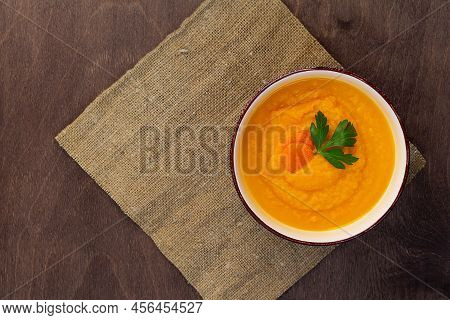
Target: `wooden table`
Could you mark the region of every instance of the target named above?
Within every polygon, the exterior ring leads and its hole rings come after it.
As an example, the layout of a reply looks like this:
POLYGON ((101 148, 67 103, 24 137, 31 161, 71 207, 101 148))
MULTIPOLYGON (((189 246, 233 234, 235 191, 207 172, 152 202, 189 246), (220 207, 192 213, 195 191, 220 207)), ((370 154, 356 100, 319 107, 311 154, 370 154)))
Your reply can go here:
MULTIPOLYGON (((201 0, 73 1, 0 0, 0 297, 22 299, 196 299, 200 297, 179 272, 158 250, 152 241, 129 218, 101 232, 124 216, 121 210, 55 142, 54 136, 79 115, 92 100, 176 28, 199 4, 201 0)), ((327 1, 284 1, 294 14, 342 65, 374 82, 390 97, 404 122, 410 138, 424 154, 428 162, 426 167, 405 190, 397 205, 383 222, 362 238, 374 251, 356 240, 342 245, 283 295, 282 299, 329 299, 443 298, 450 293, 449 262, 449 122, 449 4, 444 1, 327 1)))

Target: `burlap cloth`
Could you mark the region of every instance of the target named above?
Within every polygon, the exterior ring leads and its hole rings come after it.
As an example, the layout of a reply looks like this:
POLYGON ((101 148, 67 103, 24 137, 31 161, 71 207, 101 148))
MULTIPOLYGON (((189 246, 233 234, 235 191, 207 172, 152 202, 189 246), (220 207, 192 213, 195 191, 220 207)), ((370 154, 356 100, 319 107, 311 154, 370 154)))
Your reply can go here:
MULTIPOLYGON (((267 82, 291 70, 316 66, 341 67, 289 11, 280 0, 210 0, 203 3, 182 25, 121 78, 92 102, 80 116, 57 136, 57 141, 78 164, 110 195, 126 214, 150 236, 163 253, 198 291, 205 299, 272 299, 278 297, 335 248, 298 245, 279 238, 263 228, 247 213, 236 193, 229 173, 228 158, 231 139, 229 133, 218 149, 222 161, 217 174, 207 175, 196 172, 187 175, 165 174, 143 174, 140 165, 140 131, 142 126, 151 125, 162 129, 182 124, 193 127, 204 125, 234 126, 246 102, 267 82)), ((411 178, 423 167, 425 161, 414 146, 411 153, 411 178)))

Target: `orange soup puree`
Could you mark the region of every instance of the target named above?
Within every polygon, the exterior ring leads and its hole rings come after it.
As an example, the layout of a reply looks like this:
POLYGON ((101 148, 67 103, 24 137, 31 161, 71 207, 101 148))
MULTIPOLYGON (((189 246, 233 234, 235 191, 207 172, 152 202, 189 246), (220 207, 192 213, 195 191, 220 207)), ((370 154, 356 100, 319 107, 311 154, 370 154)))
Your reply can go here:
POLYGON ((283 223, 296 228, 315 231, 334 229, 349 224, 367 213, 379 200, 387 188, 393 172, 395 155, 393 134, 385 117, 372 99, 359 89, 343 81, 320 78, 313 78, 298 81, 281 88, 255 107, 244 129, 244 134, 237 152, 237 169, 242 179, 243 186, 255 203, 269 215, 283 223), (327 117, 329 128, 328 139, 332 135, 338 123, 346 118, 352 122, 357 132, 355 147, 347 147, 342 150, 359 158, 353 165, 346 165, 345 169, 336 169, 324 157, 311 152, 314 148, 309 139, 309 128, 319 110, 327 117), (291 157, 290 142, 298 140, 302 142, 295 147, 303 150, 303 157, 297 160, 291 157), (261 128, 263 134, 254 134, 256 128, 261 128), (280 135, 280 127, 284 133, 280 135))

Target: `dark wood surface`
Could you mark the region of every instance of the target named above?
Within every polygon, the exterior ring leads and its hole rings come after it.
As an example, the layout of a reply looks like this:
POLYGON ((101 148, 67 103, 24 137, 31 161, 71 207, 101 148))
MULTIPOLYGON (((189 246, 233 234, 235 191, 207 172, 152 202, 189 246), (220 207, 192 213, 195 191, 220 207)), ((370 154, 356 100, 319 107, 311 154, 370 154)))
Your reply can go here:
MULTIPOLYGON (((71 1, 0 0, 0 297, 19 299, 194 299, 200 297, 178 271, 158 250, 152 241, 128 218, 97 235, 123 217, 121 210, 55 142, 54 136, 79 115, 92 100, 157 44, 195 10, 201 0, 71 1)), ((450 294, 449 211, 449 74, 448 55, 449 5, 444 1, 328 1, 302 0, 285 2, 294 14, 341 64, 378 85, 394 103, 406 126, 408 135, 424 154, 428 162, 426 167, 405 190, 397 205, 383 222, 363 238, 373 249, 356 240, 342 245, 283 295, 283 299, 444 298, 450 294)))

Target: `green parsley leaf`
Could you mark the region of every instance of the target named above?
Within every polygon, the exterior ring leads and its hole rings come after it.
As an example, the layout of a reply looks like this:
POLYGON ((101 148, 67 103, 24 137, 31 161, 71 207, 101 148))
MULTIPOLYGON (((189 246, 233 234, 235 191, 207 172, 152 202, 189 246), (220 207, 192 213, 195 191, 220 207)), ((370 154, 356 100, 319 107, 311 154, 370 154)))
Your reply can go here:
POLYGON ((311 137, 317 149, 322 145, 325 140, 329 130, 329 126, 327 124, 327 119, 321 111, 319 111, 316 115, 315 117, 317 126, 312 123, 311 124, 310 129, 311 137))
POLYGON ((343 120, 337 126, 333 135, 330 140, 326 143, 324 148, 339 147, 343 146, 348 147, 353 147, 356 142, 356 138, 357 134, 355 129, 352 123, 347 120, 343 120))
POLYGON ((329 162, 335 167, 341 169, 345 169, 345 167, 344 163, 348 165, 351 165, 359 159, 351 154, 344 154, 342 150, 343 149, 329 149, 331 150, 317 152, 320 154, 329 162))
POLYGON ((329 125, 327 125, 327 117, 319 110, 315 117, 316 123, 317 124, 311 123, 310 130, 310 134, 316 148, 316 153, 322 155, 330 164, 339 169, 346 169, 344 164, 351 165, 359 159, 351 154, 344 154, 343 147, 353 147, 356 142, 357 133, 352 123, 347 120, 341 121, 336 128, 331 138, 326 143, 325 140, 329 131, 329 125))

